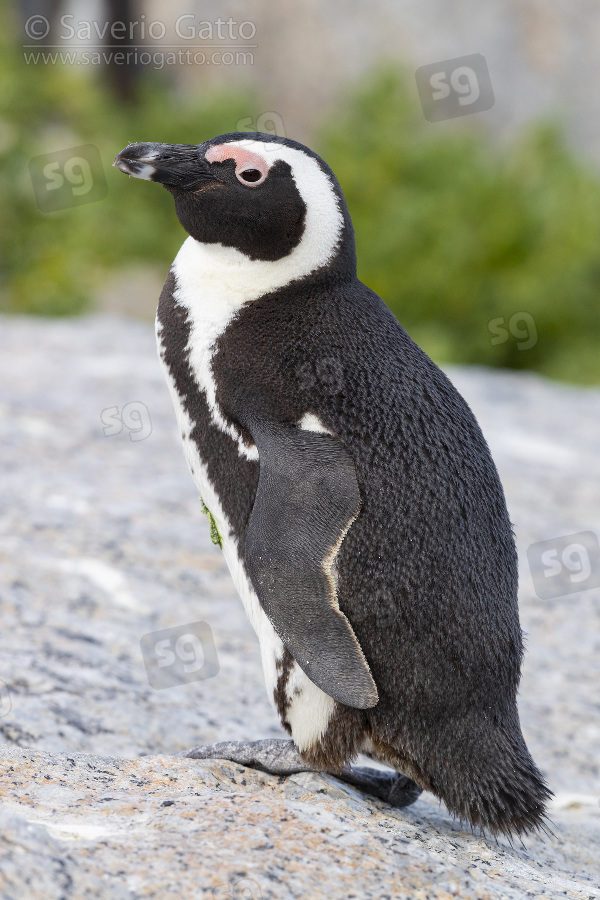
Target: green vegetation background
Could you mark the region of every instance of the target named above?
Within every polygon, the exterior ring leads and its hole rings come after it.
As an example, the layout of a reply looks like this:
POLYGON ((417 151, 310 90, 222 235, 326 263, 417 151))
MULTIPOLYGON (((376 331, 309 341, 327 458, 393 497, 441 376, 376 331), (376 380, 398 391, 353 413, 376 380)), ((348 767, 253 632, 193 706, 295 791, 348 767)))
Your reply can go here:
MULTIPOLYGON (((360 278, 382 296, 412 336, 437 361, 529 368, 553 377, 581 383, 600 383, 600 355, 597 348, 600 317, 600 176, 569 150, 558 127, 537 125, 504 147, 493 143, 477 121, 458 129, 425 122, 409 74, 390 69, 374 73, 367 86, 347 97, 340 116, 325 123, 314 145, 335 171, 345 193, 356 230, 360 278)), ((148 77, 138 102, 129 109, 117 104, 95 80, 73 67, 24 65, 20 51, 8 45, 0 50, 0 307, 4 312, 67 316, 87 310, 90 297, 112 269, 144 260, 169 266, 183 239, 168 192, 131 179, 128 183, 110 164, 116 153, 129 142, 141 139, 193 144, 235 128, 238 120, 263 110, 259 97, 235 95, 179 96, 162 81, 148 77), (31 158, 48 152, 49 146, 65 148, 93 142, 103 158, 109 191, 105 200, 51 214, 43 214, 36 205, 27 164, 31 158)))

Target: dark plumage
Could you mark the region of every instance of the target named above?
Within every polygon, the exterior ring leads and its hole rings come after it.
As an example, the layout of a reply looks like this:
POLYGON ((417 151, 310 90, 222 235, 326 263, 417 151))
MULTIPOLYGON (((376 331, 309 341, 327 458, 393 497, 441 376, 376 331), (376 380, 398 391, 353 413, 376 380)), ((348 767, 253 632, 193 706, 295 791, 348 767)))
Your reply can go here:
MULTIPOLYGON (((234 439, 214 421, 206 392, 200 388, 190 355, 191 315, 177 299, 177 277, 172 271, 161 296, 157 318, 162 328, 163 361, 193 427, 190 436, 216 489, 242 565, 287 650, 278 664, 279 680, 273 694, 284 725, 290 730, 286 685, 294 658, 326 694, 353 651, 342 634, 330 655, 334 674, 326 674, 322 660, 302 661, 297 639, 307 637, 307 621, 301 598, 311 596, 325 615, 327 587, 322 578, 324 557, 335 542, 325 526, 343 538, 335 556, 335 595, 368 664, 363 673, 358 657, 350 666, 348 702, 337 702, 324 736, 302 751, 302 757, 318 769, 339 770, 368 745, 372 756, 391 765, 437 796, 460 818, 494 833, 521 834, 543 825, 545 803, 551 794, 528 751, 521 732, 516 702, 523 648, 517 602, 517 556, 502 487, 484 437, 468 405, 439 368, 418 348, 380 298, 357 279, 353 229, 334 174, 309 150, 290 140, 279 141, 317 160, 337 196, 343 218, 341 238, 326 265, 242 305, 215 339, 211 360, 216 403, 225 420, 235 425, 247 447, 258 446, 259 461, 240 456, 234 439), (307 410, 317 416, 330 435, 297 430, 307 410), (297 529, 283 523, 298 490, 305 499, 294 513, 297 529), (306 473, 327 457, 322 476, 311 487, 306 473), (354 478, 359 492, 358 516, 352 502, 354 478), (368 670, 376 686, 378 698, 369 694, 368 670), (267 563, 270 546, 282 545, 267 563)), ((238 192, 232 159, 210 167, 223 186, 221 196, 207 175, 197 197, 171 185, 180 219, 189 232, 240 249, 252 259, 280 260, 301 242, 306 215, 288 163, 276 162, 264 184, 266 191, 244 194, 243 213, 226 214, 238 192), (279 195, 286 224, 277 241, 272 237, 279 195), (261 210, 254 236, 247 226, 253 203, 261 210)), ((249 135, 225 135, 194 149, 202 160, 208 147, 241 140, 249 135)), ((329 625, 319 624, 311 639, 316 644, 329 625)), ((263 144, 280 140, 258 135, 263 144)))

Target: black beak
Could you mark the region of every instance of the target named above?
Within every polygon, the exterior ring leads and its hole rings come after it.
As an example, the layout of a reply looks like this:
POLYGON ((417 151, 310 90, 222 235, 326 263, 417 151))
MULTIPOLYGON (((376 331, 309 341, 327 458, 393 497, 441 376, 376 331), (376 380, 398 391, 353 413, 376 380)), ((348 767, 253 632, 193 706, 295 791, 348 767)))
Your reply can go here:
POLYGON ((142 179, 158 182, 168 187, 184 190, 193 189, 205 183, 216 180, 210 171, 210 167, 205 158, 205 145, 186 145, 155 143, 135 143, 129 145, 116 156, 113 165, 126 174, 142 179))

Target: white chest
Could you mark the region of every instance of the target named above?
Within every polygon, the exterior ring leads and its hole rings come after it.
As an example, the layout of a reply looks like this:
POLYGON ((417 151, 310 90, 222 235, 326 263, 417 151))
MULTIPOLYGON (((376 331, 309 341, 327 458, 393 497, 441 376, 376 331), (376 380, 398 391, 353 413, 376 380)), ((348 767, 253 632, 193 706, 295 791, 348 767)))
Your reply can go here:
MULTIPOLYGON (((216 387, 212 366, 216 341, 244 304, 253 300, 256 289, 248 290, 247 259, 230 248, 207 248, 189 237, 181 248, 173 267, 176 280, 174 301, 185 309, 189 326, 189 336, 186 350, 196 389, 205 397, 212 423, 235 441, 240 456, 250 460, 259 460, 257 448, 247 446, 235 425, 227 420, 216 399, 216 387), (219 257, 224 265, 219 267, 219 257)), ((259 639, 263 669, 269 698, 272 702, 279 675, 277 667, 283 656, 283 645, 262 608, 240 561, 238 544, 220 498, 218 485, 213 483, 209 475, 207 464, 192 436, 196 423, 190 419, 185 402, 178 392, 171 372, 163 360, 163 368, 172 399, 182 440, 185 457, 201 497, 214 518, 222 540, 223 554, 250 621, 259 639)), ((286 686, 289 703, 286 718, 291 725, 293 738, 300 749, 308 747, 324 733, 334 708, 334 701, 313 684, 295 663, 286 686)), ((157 342, 161 361, 166 337, 157 319, 157 342)), ((273 265, 259 263, 256 272, 258 282, 262 281, 265 267, 273 265)), ((314 430, 315 424, 308 415, 300 426, 314 430)))

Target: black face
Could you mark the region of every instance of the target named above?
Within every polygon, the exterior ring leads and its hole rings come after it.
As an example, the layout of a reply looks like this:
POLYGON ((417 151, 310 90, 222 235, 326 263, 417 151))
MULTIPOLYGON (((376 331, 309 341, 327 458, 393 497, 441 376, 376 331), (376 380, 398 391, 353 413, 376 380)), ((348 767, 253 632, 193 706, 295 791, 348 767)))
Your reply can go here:
MULTIPOLYGON (((236 158, 227 158, 227 143, 221 139, 198 145, 134 144, 127 147, 116 158, 113 164, 127 174, 162 183, 173 195, 178 218, 187 232, 196 239, 205 243, 216 243, 235 248, 254 260, 275 260, 285 257, 299 244, 304 230, 306 206, 297 188, 288 163, 282 160, 275 161, 270 167, 258 157, 237 152, 236 158)), ((245 135, 234 135, 237 140, 249 137, 245 135)))

